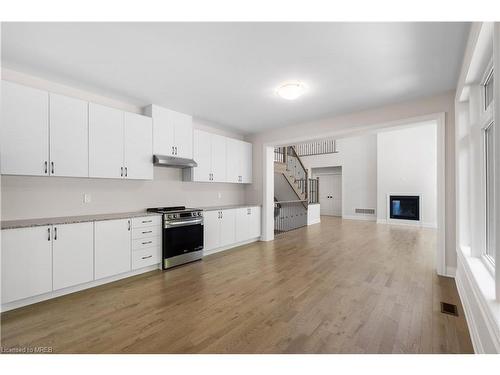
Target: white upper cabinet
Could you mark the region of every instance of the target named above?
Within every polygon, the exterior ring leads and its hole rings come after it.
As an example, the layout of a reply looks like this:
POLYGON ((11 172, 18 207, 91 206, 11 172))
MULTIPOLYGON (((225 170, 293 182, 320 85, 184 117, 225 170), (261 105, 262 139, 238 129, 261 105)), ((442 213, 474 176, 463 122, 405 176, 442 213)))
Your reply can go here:
POLYGON ((124 129, 123 125, 124 119, 124 113, 120 110, 92 103, 89 103, 89 173, 90 177, 110 178, 122 178, 124 175, 124 167, 123 163, 124 151, 124 129))
POLYGON ((40 226, 36 227, 2 230, 1 239, 1 273, 2 303, 6 303, 38 295, 52 291, 52 253, 51 230, 51 226, 40 226))
POLYGON ((226 182, 226 142, 227 138, 216 134, 211 134, 211 161, 212 181, 217 182, 226 182))
POLYGON ((0 119, 0 148, 1 174, 49 176, 49 92, 31 88, 2 80, 0 119))
POLYGON ((81 100, 56 94, 50 93, 50 162, 49 173, 54 176, 85 177, 89 177, 88 164, 88 102, 81 100))
POLYGON ((153 179, 153 170, 152 149, 153 145, 152 130, 152 118, 132 113, 124 113, 124 177, 130 179, 153 179))
POLYGON ((242 142, 242 146, 241 173, 241 183, 252 183, 253 171, 253 144, 246 142, 242 142))
POLYGON ((252 144, 247 142, 210 133, 200 130, 194 129, 194 136, 193 149, 194 159, 198 163, 198 167, 184 170, 184 179, 189 181, 202 182, 252 183, 252 144))
POLYGON ((195 129, 193 132, 194 146, 193 157, 198 165, 197 167, 184 170, 184 179, 189 181, 204 182, 226 182, 226 137, 195 129))
POLYGON ((250 143, 235 139, 228 138, 227 143, 227 155, 226 160, 227 178, 227 182, 240 183, 252 183, 252 144, 250 143))
POLYGON ((146 114, 153 118, 153 153, 157 155, 164 155, 183 158, 193 158, 193 137, 192 116, 174 111, 155 105, 151 105, 146 108, 146 114))
POLYGON ((196 168, 192 168, 192 180, 202 182, 209 182, 212 180, 211 161, 212 157, 211 152, 212 148, 211 141, 211 135, 210 133, 198 130, 194 130, 193 135, 193 144, 194 148, 193 153, 193 157, 198 165, 196 168))
POLYGON ((53 289, 56 290, 88 282, 94 280, 94 226, 92 222, 81 223, 58 225, 54 225, 52 229, 53 267, 53 289))

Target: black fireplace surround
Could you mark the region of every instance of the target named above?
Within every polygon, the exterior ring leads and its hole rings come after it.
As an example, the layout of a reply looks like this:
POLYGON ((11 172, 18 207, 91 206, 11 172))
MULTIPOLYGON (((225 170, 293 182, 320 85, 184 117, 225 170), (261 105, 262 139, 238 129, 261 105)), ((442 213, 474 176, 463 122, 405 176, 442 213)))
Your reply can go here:
POLYGON ((419 221, 420 219, 420 207, 419 196, 412 196, 390 195, 390 219, 410 220, 419 221))

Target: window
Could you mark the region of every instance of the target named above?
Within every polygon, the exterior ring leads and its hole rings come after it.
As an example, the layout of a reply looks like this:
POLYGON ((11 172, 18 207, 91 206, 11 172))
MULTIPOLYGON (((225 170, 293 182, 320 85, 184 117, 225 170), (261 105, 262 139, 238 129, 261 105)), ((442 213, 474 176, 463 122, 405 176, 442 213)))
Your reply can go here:
POLYGON ((495 152, 494 140, 495 134, 495 125, 493 121, 484 130, 485 169, 485 191, 486 201, 485 199, 486 207, 486 245, 485 254, 488 259, 494 263, 495 261, 495 213, 494 209, 495 203, 495 190, 494 186, 495 182, 494 168, 495 152))
POLYGON ((483 87, 484 85, 484 111, 485 109, 486 111, 493 101, 494 85, 494 79, 493 70, 491 70, 484 82, 483 87))

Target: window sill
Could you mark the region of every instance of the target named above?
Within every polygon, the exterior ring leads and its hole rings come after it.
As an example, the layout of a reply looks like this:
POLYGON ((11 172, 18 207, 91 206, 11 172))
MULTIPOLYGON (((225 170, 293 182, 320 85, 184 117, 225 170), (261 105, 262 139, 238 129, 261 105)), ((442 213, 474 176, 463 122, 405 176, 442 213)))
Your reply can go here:
POLYGON ((488 323, 490 334, 494 335, 498 343, 500 343, 500 302, 496 299, 494 274, 487 267, 483 259, 471 255, 471 248, 462 246, 458 252, 459 262, 462 264, 465 275, 464 275, 471 285, 474 296, 467 296, 470 303, 477 304, 482 311, 488 323), (474 297, 472 300, 470 297, 474 297))

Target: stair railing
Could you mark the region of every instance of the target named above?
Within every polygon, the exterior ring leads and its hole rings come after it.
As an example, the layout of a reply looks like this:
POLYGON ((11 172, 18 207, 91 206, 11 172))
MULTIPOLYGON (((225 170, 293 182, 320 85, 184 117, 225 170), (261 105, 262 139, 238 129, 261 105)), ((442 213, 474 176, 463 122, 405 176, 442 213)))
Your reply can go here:
POLYGON ((274 230, 275 234, 277 234, 285 232, 302 227, 307 225, 307 209, 303 206, 304 201, 298 200, 294 201, 274 201, 274 230))
POLYGON ((309 193, 308 198, 308 203, 311 204, 319 203, 319 178, 314 178, 316 179, 309 179, 309 184, 308 191, 309 193))
POLYGON ((308 178, 308 173, 296 151, 294 146, 288 146, 285 151, 286 155, 285 160, 288 171, 294 179, 298 185, 300 189, 307 199, 308 193, 308 188, 307 184, 308 178))

